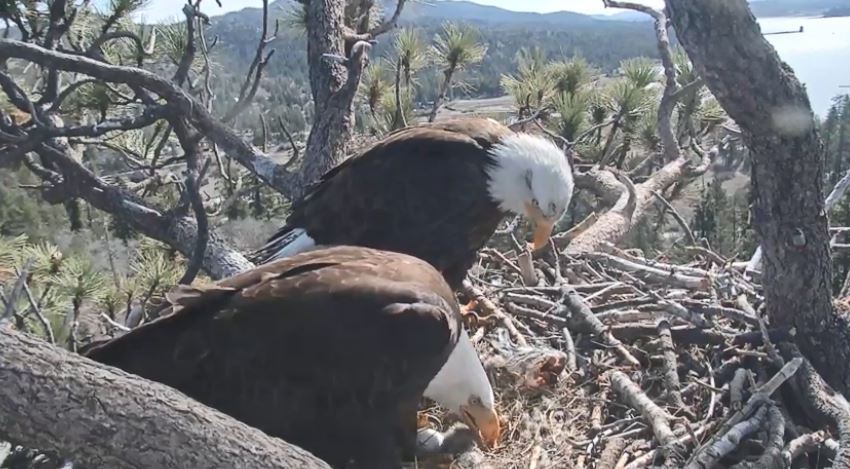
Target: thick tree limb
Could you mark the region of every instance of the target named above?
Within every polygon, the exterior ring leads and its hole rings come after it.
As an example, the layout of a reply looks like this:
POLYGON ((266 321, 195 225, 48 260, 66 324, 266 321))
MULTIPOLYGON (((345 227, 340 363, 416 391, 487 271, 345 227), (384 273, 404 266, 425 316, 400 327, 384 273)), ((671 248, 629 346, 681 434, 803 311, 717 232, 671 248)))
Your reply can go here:
POLYGON ((599 217, 598 221, 591 227, 584 232, 574 238, 566 249, 567 254, 573 255, 600 250, 601 246, 608 243, 617 245, 625 237, 653 204, 655 199, 652 193, 656 191, 661 192, 675 183, 696 175, 692 169, 691 162, 683 156, 669 163, 651 176, 648 180, 635 186, 635 209, 630 215, 623 207, 626 202, 622 200, 609 211, 599 217))
MULTIPOLYGON (((191 258, 196 246, 195 238, 198 232, 197 222, 191 216, 169 216, 157 209, 149 206, 143 201, 121 188, 107 184, 97 177, 70 154, 73 150, 62 142, 55 142, 55 145, 44 144, 39 147, 38 152, 49 158, 61 169, 62 175, 52 188, 42 194, 48 202, 57 203, 75 197, 83 198, 95 208, 114 215, 142 234, 163 242, 175 248, 188 258, 191 258)), ((214 232, 210 230, 202 264, 204 270, 215 279, 223 278, 248 269, 254 266, 243 255, 231 247, 214 232)))
POLYGON ((562 287, 563 305, 573 317, 578 327, 588 330, 608 346, 614 348, 621 357, 629 364, 636 367, 640 367, 640 363, 628 350, 594 314, 590 308, 581 297, 573 288, 567 287, 562 287))
POLYGON ((676 351, 670 330, 670 323, 666 320, 661 320, 657 325, 661 345, 662 359, 662 379, 666 392, 668 404, 677 408, 681 409, 690 413, 682 398, 681 391, 681 383, 678 376, 677 355, 676 351))
POLYGON ((761 33, 757 22, 745 0, 667 0, 666 4, 678 37, 707 86, 740 129, 743 141, 751 151, 752 163, 753 224, 760 238, 764 259, 763 285, 768 316, 773 327, 797 327, 796 338, 804 354, 832 386, 845 394, 850 388, 850 367, 833 365, 850 361, 850 323, 834 313, 831 298, 832 267, 823 191, 823 151, 805 89, 761 33))
POLYGON ((182 469, 187 467, 326 468, 330 467, 302 449, 267 435, 220 412, 200 404, 171 388, 86 359, 9 328, 0 331, 0 381, 4 383, 0 392, 0 421, 4 422, 0 432, 11 440, 72 457, 77 462, 86 467, 132 468, 147 467, 182 469))

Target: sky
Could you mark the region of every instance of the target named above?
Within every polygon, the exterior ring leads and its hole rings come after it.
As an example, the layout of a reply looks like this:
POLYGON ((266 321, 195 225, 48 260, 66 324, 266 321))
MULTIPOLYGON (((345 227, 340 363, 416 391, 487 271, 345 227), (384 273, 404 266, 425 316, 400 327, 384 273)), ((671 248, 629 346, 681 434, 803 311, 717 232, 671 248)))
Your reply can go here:
MULTIPOLYGON (((621 11, 617 9, 605 9, 602 0, 473 0, 477 3, 495 6, 513 11, 526 11, 543 13, 566 10, 588 14, 609 14, 621 11)), ((148 6, 140 12, 148 22, 157 22, 165 19, 182 17, 181 9, 186 0, 150 0, 148 6)), ((214 0, 205 0, 202 4, 201 10, 207 14, 214 15, 240 10, 247 7, 259 7, 263 4, 261 0, 221 0, 222 7, 218 7, 214 0)), ((663 0, 643 0, 639 2, 659 7, 663 4, 663 0)), ((105 0, 96 3, 106 4, 105 0)))

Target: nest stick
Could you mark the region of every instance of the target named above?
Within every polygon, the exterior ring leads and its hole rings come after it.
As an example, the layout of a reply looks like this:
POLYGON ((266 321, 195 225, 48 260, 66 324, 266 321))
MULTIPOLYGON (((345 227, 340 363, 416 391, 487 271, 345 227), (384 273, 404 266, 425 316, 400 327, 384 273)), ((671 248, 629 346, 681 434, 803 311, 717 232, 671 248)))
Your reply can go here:
POLYGON ((655 437, 661 447, 662 454, 665 458, 665 467, 678 467, 680 463, 683 449, 670 425, 671 416, 648 397, 626 374, 615 370, 611 375, 611 382, 614 389, 627 405, 638 411, 649 423, 655 437))
POLYGON ((578 320, 581 324, 589 329, 592 333, 598 337, 608 346, 614 348, 617 352, 625 361, 634 366, 639 367, 640 363, 626 348, 623 343, 616 339, 598 318, 593 313, 587 305, 574 289, 565 286, 563 290, 564 298, 563 302, 566 307, 578 320))
POLYGON ((670 405, 681 409, 690 414, 690 412, 683 401, 680 390, 681 385, 677 371, 677 356, 670 330, 670 325, 668 321, 663 320, 658 323, 657 327, 662 350, 663 383, 667 393, 667 400, 670 405))

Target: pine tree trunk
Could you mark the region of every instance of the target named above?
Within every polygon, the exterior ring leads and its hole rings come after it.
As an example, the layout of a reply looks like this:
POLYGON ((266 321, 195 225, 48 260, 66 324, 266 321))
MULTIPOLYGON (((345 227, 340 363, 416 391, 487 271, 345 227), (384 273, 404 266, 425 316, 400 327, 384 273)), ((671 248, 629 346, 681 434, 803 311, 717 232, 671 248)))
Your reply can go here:
POLYGON ((0 437, 43 450, 54 451, 84 467, 117 469, 156 468, 162 469, 207 468, 280 468, 329 469, 328 465, 306 451, 275 438, 188 398, 174 389, 95 362, 15 330, 4 328, 0 332, 0 437))
POLYGON ((353 102, 356 91, 356 86, 352 89, 346 88, 346 83, 352 80, 350 68, 324 55, 341 57, 345 55, 344 26, 344 2, 333 0, 310 0, 306 2, 307 20, 307 49, 310 83, 314 107, 313 123, 306 143, 305 153, 306 157, 302 166, 298 184, 292 194, 293 199, 300 198, 308 186, 344 158, 354 124, 353 102))
POLYGON ((806 91, 762 34, 746 0, 667 0, 666 5, 678 37, 708 87, 726 111, 741 129, 743 138, 752 155, 753 224, 759 236, 763 252, 764 276, 763 284, 769 318, 773 327, 791 326, 796 328, 796 337, 802 351, 832 386, 846 394, 850 386, 850 367, 836 365, 850 363, 850 326, 834 313, 831 294, 832 269, 823 182, 824 163, 823 152, 806 91))

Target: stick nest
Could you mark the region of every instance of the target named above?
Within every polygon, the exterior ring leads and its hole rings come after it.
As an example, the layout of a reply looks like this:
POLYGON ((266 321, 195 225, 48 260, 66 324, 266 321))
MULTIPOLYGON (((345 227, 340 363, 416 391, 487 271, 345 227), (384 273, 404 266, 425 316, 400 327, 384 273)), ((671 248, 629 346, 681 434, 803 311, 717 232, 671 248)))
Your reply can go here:
MULTIPOLYGON (((757 273, 744 273, 743 267, 702 248, 691 249, 691 263, 674 265, 608 246, 606 252, 555 256, 553 248, 534 255, 518 247, 513 249, 484 248, 461 293, 461 301, 476 302, 464 319, 494 386, 503 428, 501 442, 492 450, 473 449, 448 457, 419 460, 416 467, 521 468, 626 468, 661 467, 699 469, 715 468, 850 467, 844 449, 850 405, 823 382, 792 344, 794 331, 771 327, 760 313, 763 299, 757 273)), ((440 430, 457 426, 456 418, 437 407, 429 407, 421 414, 420 425, 440 430)))

